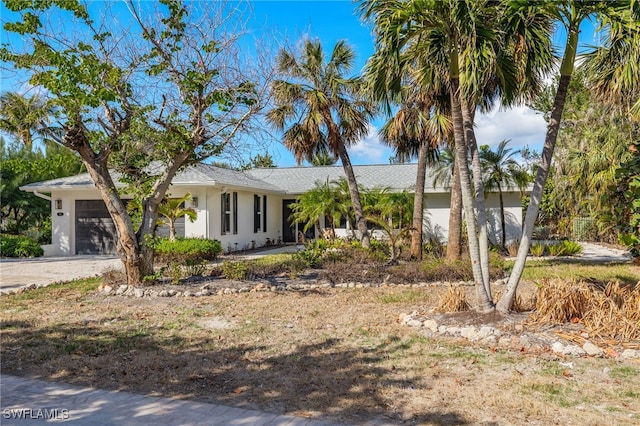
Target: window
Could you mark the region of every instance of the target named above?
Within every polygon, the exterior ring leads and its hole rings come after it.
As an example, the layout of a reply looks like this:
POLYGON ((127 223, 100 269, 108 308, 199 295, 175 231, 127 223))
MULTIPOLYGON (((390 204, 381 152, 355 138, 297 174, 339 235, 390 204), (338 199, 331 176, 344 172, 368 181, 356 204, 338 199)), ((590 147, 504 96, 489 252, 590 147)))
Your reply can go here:
POLYGON ((238 194, 237 192, 233 192, 233 233, 236 234, 238 233, 238 194))
POLYGON ((221 234, 225 234, 231 232, 231 194, 227 193, 221 193, 221 234))
POLYGON ((263 232, 267 232, 267 196, 263 194, 262 213, 263 225, 262 230, 263 232))
POLYGON ((254 195, 254 233, 257 233, 261 228, 261 197, 258 195, 254 195))

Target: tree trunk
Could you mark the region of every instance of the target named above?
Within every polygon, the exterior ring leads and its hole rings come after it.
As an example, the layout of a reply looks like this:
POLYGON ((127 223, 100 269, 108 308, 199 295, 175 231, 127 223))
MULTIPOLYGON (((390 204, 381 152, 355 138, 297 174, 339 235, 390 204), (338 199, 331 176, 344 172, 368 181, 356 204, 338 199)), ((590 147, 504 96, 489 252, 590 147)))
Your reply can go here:
POLYGON ((506 225, 504 208, 503 195, 500 183, 498 183, 499 200, 500 204, 501 224, 501 234, 502 238, 501 243, 502 247, 506 247, 506 225))
POLYGON ((460 177, 462 198, 462 202, 466 218, 469 243, 469 251, 475 284, 477 300, 477 308, 479 312, 488 312, 493 311, 494 307, 484 285, 483 275, 480 258, 480 251, 477 234, 474 210, 474 201, 472 191, 472 186, 469 174, 467 155, 467 149, 464 136, 463 114, 461 104, 459 98, 460 94, 458 78, 451 78, 450 94, 452 111, 452 120, 453 124, 456 153, 456 160, 460 177))
POLYGON ((509 311, 523 272, 527 255, 529 251, 535 223, 538 214, 544 188, 549 172, 565 104, 568 89, 573 72, 578 40, 578 29, 579 23, 574 27, 569 29, 567 43, 563 60, 560 71, 560 77, 548 125, 540 163, 533 186, 529 204, 524 220, 523 233, 514 266, 504 293, 496 306, 499 311, 505 313, 509 311))
POLYGON ((78 150, 88 171, 100 193, 103 200, 115 225, 117 237, 116 250, 125 267, 128 285, 138 286, 142 284, 144 276, 152 274, 153 270, 152 256, 149 263, 149 256, 142 253, 130 218, 122 201, 119 196, 106 164, 106 162, 97 160, 88 146, 78 150))
POLYGON ((491 290, 489 276, 489 258, 488 237, 486 207, 482 171, 479 157, 479 153, 474 131, 473 126, 475 111, 473 106, 466 103, 462 105, 462 114, 465 133, 465 142, 471 155, 472 160, 473 180, 475 191, 475 203, 477 215, 478 237, 483 284, 486 292, 491 301, 491 290))
POLYGON ((446 259, 449 261, 454 261, 459 259, 461 252, 462 222, 462 203, 460 179, 457 163, 453 167, 452 177, 453 183, 451 190, 450 211, 448 237, 446 259))
POLYGON ((410 255, 412 259, 422 260, 423 227, 424 213, 424 193, 426 174, 427 157, 429 149, 428 141, 423 141, 420 146, 418 157, 416 181, 414 198, 413 215, 413 220, 411 232, 411 240, 410 255))
POLYGON ((175 222, 173 219, 169 219, 169 238, 171 242, 176 241, 176 233, 175 222))
POLYGON ((360 232, 360 239, 361 243, 364 248, 369 248, 370 244, 370 239, 358 188, 356 179, 351 162, 344 144, 341 144, 339 150, 339 154, 347 179, 350 195, 354 210, 357 230, 360 232))

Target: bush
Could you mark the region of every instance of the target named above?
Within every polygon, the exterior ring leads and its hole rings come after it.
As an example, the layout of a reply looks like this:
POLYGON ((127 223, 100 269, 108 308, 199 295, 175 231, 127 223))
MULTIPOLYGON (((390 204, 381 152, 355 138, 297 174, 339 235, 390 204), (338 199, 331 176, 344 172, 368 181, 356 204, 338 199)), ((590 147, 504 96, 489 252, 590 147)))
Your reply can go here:
POLYGON ((582 252, 582 246, 576 242, 572 241, 568 241, 566 240, 561 243, 563 246, 564 251, 564 255, 569 256, 573 256, 582 252))
POLYGON ((23 236, 9 235, 3 235, 0 240, 0 256, 5 257, 39 257, 43 255, 44 251, 38 242, 23 236))
POLYGON ((155 251, 156 258, 159 262, 167 264, 176 263, 187 265, 196 265, 208 261, 214 260, 222 251, 222 246, 219 241, 200 238, 183 238, 171 241, 167 238, 159 238, 152 244, 155 251))
POLYGON ((565 247, 563 243, 555 243, 557 244, 552 244, 548 246, 548 249, 551 256, 561 256, 565 254, 565 247))
POLYGON ((545 245, 543 244, 533 244, 530 249, 531 254, 536 257, 540 257, 544 255, 545 249, 545 245))
POLYGON ((233 280, 243 280, 247 277, 248 269, 244 262, 239 262, 225 261, 222 265, 222 274, 226 279, 233 280))

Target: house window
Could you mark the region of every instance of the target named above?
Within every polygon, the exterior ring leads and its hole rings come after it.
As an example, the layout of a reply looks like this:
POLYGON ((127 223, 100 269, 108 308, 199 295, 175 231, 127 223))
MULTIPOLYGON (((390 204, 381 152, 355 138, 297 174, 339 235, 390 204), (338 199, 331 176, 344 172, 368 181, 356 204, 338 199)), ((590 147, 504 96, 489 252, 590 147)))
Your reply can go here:
POLYGON ((263 225, 262 230, 263 232, 267 232, 267 196, 263 194, 263 199, 262 208, 263 206, 262 215, 263 225))
POLYGON ((233 191, 233 233, 236 234, 238 233, 238 193, 233 191))
POLYGON ((221 234, 225 234, 231 232, 231 194, 227 193, 223 193, 221 196, 221 234))
POLYGON ((261 227, 261 220, 262 216, 261 207, 261 197, 258 195, 254 195, 254 233, 256 233, 260 231, 261 227))

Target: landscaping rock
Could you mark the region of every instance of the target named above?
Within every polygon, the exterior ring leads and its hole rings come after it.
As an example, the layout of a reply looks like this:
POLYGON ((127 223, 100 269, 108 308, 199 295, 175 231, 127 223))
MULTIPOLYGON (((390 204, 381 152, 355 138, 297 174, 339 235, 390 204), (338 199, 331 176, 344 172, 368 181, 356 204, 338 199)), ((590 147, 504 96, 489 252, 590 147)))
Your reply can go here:
POLYGON ((640 358, 640 350, 628 349, 624 349, 620 355, 620 358, 625 360, 636 359, 640 358))
POLYGON ((586 341, 582 347, 582 348, 586 353, 589 356, 602 356, 605 352, 600 348, 594 344, 589 341, 586 341))
POLYGON ((123 295, 128 289, 128 285, 120 285, 116 291, 116 295, 123 295))
POLYGON ((410 319, 406 324, 411 327, 420 327, 422 326, 422 322, 418 320, 414 319, 410 319))
POLYGON ((563 354, 571 356, 584 356, 586 353, 582 348, 576 345, 570 344, 570 345, 565 346, 563 354))
POLYGON ((565 347, 562 343, 557 341, 552 344, 551 348, 553 352, 563 354, 565 353, 565 347))
POLYGON ((106 295, 110 295, 113 290, 113 287, 108 285, 106 285, 102 288, 102 292, 106 295))
POLYGON ((436 321, 432 319, 428 319, 423 322, 423 326, 428 329, 435 333, 439 331, 439 329, 438 325, 436 321))
POLYGON ((134 295, 136 298, 140 298, 144 296, 144 290, 140 288, 135 288, 133 291, 134 295))
POLYGON ((470 327, 463 327, 460 329, 460 333, 461 337, 466 338, 469 340, 476 340, 478 337, 478 332, 476 328, 472 326, 468 326, 470 327))
POLYGON ((161 297, 168 297, 170 296, 168 291, 167 290, 163 290, 159 292, 158 296, 161 297))

